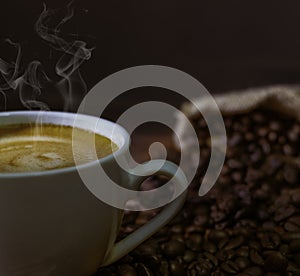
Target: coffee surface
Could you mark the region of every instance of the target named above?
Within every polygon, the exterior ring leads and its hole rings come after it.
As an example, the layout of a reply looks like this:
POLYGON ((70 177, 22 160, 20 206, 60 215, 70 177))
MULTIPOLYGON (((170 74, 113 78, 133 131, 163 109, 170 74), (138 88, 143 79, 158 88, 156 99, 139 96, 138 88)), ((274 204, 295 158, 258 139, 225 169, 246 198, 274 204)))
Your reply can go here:
POLYGON ((95 160, 95 155, 94 151, 96 147, 97 158, 101 158, 110 154, 118 148, 111 140, 103 136, 81 129, 68 126, 60 126, 48 124, 39 124, 35 125, 25 124, 9 125, 0 127, 0 173, 27 172, 33 172, 57 169, 74 166, 75 164, 72 145, 72 140, 76 150, 76 163, 83 164, 95 160), (75 139, 73 142, 72 137, 73 130, 75 130, 75 139), (94 138, 92 146, 86 141, 90 141, 94 138))

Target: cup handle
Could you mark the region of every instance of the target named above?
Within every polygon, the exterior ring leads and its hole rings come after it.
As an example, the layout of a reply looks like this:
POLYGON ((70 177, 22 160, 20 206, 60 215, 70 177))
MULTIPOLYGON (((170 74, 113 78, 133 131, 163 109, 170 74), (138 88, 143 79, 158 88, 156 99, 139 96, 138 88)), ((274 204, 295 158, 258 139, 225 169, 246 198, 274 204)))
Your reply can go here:
MULTIPOLYGON (((136 247, 155 233, 159 229, 165 225, 176 215, 183 205, 186 198, 187 192, 186 190, 181 194, 174 200, 165 207, 159 214, 152 219, 146 224, 142 226, 131 234, 115 244, 112 249, 105 258, 104 263, 100 266, 106 266, 116 261, 127 254, 136 247)), ((174 182, 176 182, 181 186, 187 183, 186 177, 180 168, 172 162, 166 161, 165 162, 161 169, 155 172, 151 171, 151 161, 147 164, 147 169, 142 169, 145 174, 149 173, 150 175, 144 176, 138 176, 134 174, 135 169, 132 170, 133 175, 130 175, 130 184, 134 186, 134 187, 138 186, 139 187, 141 183, 151 175, 164 175, 164 176, 173 177, 174 182)))

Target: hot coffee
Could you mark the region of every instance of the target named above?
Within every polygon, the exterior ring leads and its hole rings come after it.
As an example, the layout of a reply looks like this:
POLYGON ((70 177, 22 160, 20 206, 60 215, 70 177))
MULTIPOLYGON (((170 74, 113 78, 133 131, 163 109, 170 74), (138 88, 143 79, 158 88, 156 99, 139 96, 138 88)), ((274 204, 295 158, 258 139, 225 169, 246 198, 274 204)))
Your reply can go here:
MULTIPOLYGON (((0 173, 29 172, 43 171, 70 167, 75 165, 72 146, 72 133, 74 128, 70 126, 60 126, 49 124, 38 124, 34 125, 28 124, 20 124, 18 125, 9 125, 0 127, 0 173)), ((99 159, 110 154, 118 148, 111 140, 101 135, 84 130, 76 128, 76 145, 80 145, 76 149, 76 157, 77 163, 83 164, 94 160, 94 150, 87 145, 86 140, 92 135, 94 136, 97 155, 99 159)))

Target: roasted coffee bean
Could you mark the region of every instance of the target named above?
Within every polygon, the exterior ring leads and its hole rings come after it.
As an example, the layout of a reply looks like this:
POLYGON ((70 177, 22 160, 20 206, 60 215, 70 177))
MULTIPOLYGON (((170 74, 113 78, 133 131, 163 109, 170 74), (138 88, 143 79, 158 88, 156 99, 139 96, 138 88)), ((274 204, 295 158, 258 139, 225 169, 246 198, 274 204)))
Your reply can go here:
POLYGON ((235 274, 241 269, 232 261, 227 261, 221 265, 221 269, 225 272, 231 274, 235 274))
POLYGON ((261 268, 257 266, 253 266, 255 267, 250 267, 243 271, 243 273, 247 274, 245 275, 255 276, 259 276, 263 275, 263 271, 262 268, 261 268))
POLYGON ((235 260, 235 264, 240 268, 238 269, 242 270, 246 268, 250 265, 250 260, 249 262, 248 258, 242 257, 238 257, 235 260))
POLYGON ((172 276, 182 276, 186 275, 186 273, 182 264, 181 265, 178 261, 174 260, 171 260, 169 264, 169 269, 171 273, 172 276))
MULTIPOLYGON (((293 262, 289 262, 288 266, 286 270, 290 273, 293 273, 290 275, 294 276, 292 275, 300 275, 300 270, 299 266, 298 266, 294 263, 293 262)), ((299 265, 299 262, 298 263, 299 265)))
POLYGON ((138 275, 135 269, 135 268, 128 264, 121 264, 118 268, 118 274, 124 276, 136 276, 138 275))
POLYGON ((169 273, 169 265, 167 261, 162 261, 161 264, 159 271, 159 275, 163 276, 167 276, 171 275, 169 273))
POLYGON ((286 182, 290 184, 296 184, 298 182, 299 178, 299 170, 293 166, 289 165, 285 165, 283 169, 283 176, 286 182))
POLYGON ((256 251, 260 251, 261 249, 261 244, 259 242, 255 241, 250 241, 248 244, 249 248, 255 249, 256 251))
POLYGON ((250 259, 253 264, 258 265, 263 265, 264 263, 264 261, 262 257, 256 250, 252 249, 250 251, 250 259))
POLYGON ((258 233, 258 237, 263 248, 266 249, 273 249, 277 247, 280 243, 280 237, 277 233, 273 232, 265 232, 263 233, 258 233))
POLYGON ((249 247, 247 246, 243 246, 241 247, 236 250, 236 254, 241 257, 245 257, 245 258, 249 256, 249 247))
POLYGON ((292 216, 294 217, 290 217, 287 221, 284 226, 285 230, 292 232, 300 232, 300 216, 292 216))
POLYGON ((279 252, 271 252, 267 257, 265 261, 264 266, 265 271, 284 271, 286 268, 288 263, 285 257, 279 252))
POLYGON ((239 169, 243 167, 243 164, 239 161, 235 159, 229 159, 227 162, 227 166, 228 164, 229 168, 234 169, 239 169))
POLYGON ((296 212, 296 208, 293 206, 290 205, 286 206, 282 206, 277 209, 275 213, 274 220, 274 221, 278 222, 286 219, 291 216, 296 212))
POLYGON ((256 163, 262 160, 263 155, 260 149, 258 149, 254 151, 250 156, 251 161, 255 164, 256 163))
POLYGON ((142 256, 141 260, 148 266, 151 270, 156 271, 158 270, 161 264, 162 260, 162 256, 158 254, 156 255, 146 256, 142 256))
POLYGON ((206 240, 203 245, 203 250, 204 250, 212 254, 213 254, 217 251, 217 247, 216 246, 213 242, 206 240))
POLYGON ((166 255, 166 257, 170 258, 174 258, 177 256, 181 255, 185 249, 185 246, 183 242, 176 240, 170 240, 170 241, 165 243, 161 245, 162 252, 166 255))
POLYGON ((171 237, 172 240, 177 240, 184 243, 185 239, 184 239, 183 235, 179 234, 173 234, 171 237))
POLYGON ((270 176, 274 175, 274 174, 283 164, 283 159, 281 155, 279 154, 272 154, 267 157, 263 168, 262 169, 266 171, 264 172, 270 176))
POLYGON ((300 253, 298 252, 294 254, 293 253, 293 257, 295 262, 299 267, 300 261, 300 253))
POLYGON ((205 257, 214 265, 212 266, 218 266, 218 259, 213 255, 208 252, 204 252, 203 255, 205 257))
POLYGON ((151 256, 156 254, 158 246, 154 243, 146 242, 148 243, 141 244, 134 252, 134 254, 141 256, 151 256))
POLYGON ((154 274, 148 267, 141 263, 138 263, 136 266, 136 270, 138 275, 141 276, 154 276, 154 274))
POLYGON ((290 240, 300 239, 300 232, 294 232, 296 233, 291 232, 287 232, 282 235, 283 240, 287 242, 292 241, 290 240))
POLYGON ((257 132, 258 136, 263 137, 265 137, 268 133, 268 129, 265 127, 260 127, 257 132))
POLYGON ((211 275, 214 276, 225 276, 225 273, 218 269, 214 271, 214 273, 213 271, 211 275))
POLYGON ((244 241, 244 237, 243 236, 239 236, 229 241, 224 248, 226 250, 234 249, 241 246, 244 241))
POLYGON ((206 225, 209 219, 207 214, 202 214, 204 215, 197 215, 194 219, 194 224, 198 226, 201 226, 206 225))
POLYGON ((300 208, 300 188, 296 189, 291 190, 291 203, 295 206, 299 208, 300 208))
POLYGON ((290 251, 289 245, 285 244, 281 244, 279 247, 279 252, 284 256, 288 255, 288 254, 290 251))
POLYGON ((262 179, 264 175, 263 175, 262 171, 259 170, 254 168, 249 167, 247 170, 245 178, 245 181, 248 182, 258 181, 262 179))
POLYGON ((228 237, 225 237, 221 239, 218 243, 218 247, 219 249, 223 249, 226 244, 228 243, 229 239, 228 237))
MULTIPOLYGON (((283 147, 283 153, 286 155, 293 155, 294 151, 292 147, 288 144, 284 144, 283 147)), ((287 141, 282 142, 284 143, 287 141)), ((284 136, 283 138, 285 139, 284 136)), ((279 141, 280 143, 280 140, 279 141)))
POLYGON ((203 259, 199 259, 198 261, 195 261, 190 264, 187 269, 187 275, 190 276, 209 276, 211 273, 211 266, 207 261, 203 259))
POLYGON ((185 263, 189 263, 195 260, 196 260, 198 254, 196 252, 189 250, 187 250, 184 252, 183 259, 185 263))
POLYGON ((202 243, 203 239, 201 234, 200 234, 194 233, 196 234, 191 234, 186 241, 186 246, 190 249, 196 251, 201 249, 202 245, 202 243))
POLYGON ((300 250, 300 239, 295 239, 291 241, 289 245, 291 251, 295 252, 299 252, 300 250))
POLYGON ((219 230, 213 230, 209 232, 208 237, 210 240, 215 241, 213 242, 219 241, 223 239, 227 239, 228 237, 227 233, 225 231, 219 230))
POLYGON ((175 224, 177 225, 173 225, 170 230, 172 233, 178 234, 182 234, 184 231, 184 226, 181 224, 175 224))

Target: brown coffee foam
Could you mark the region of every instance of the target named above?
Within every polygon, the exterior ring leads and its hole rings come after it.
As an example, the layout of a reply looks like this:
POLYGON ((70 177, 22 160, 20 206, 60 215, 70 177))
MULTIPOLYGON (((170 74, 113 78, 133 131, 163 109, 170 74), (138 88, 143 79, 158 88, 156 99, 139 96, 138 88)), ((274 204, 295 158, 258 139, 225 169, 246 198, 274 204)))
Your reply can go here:
MULTIPOLYGON (((15 172, 28 172, 49 170, 75 166, 73 155, 72 140, 72 134, 73 128, 68 126, 44 125, 34 125, 24 124, 22 125, 11 125, 0 128, 0 172, 10 173, 15 172)), ((112 143, 109 139, 100 135, 80 129, 76 129, 76 150, 77 154, 76 159, 79 164, 90 162, 94 160, 94 149, 89 147, 85 142, 93 135, 95 139, 95 145, 98 159, 110 154, 117 149, 116 145, 112 143)))

